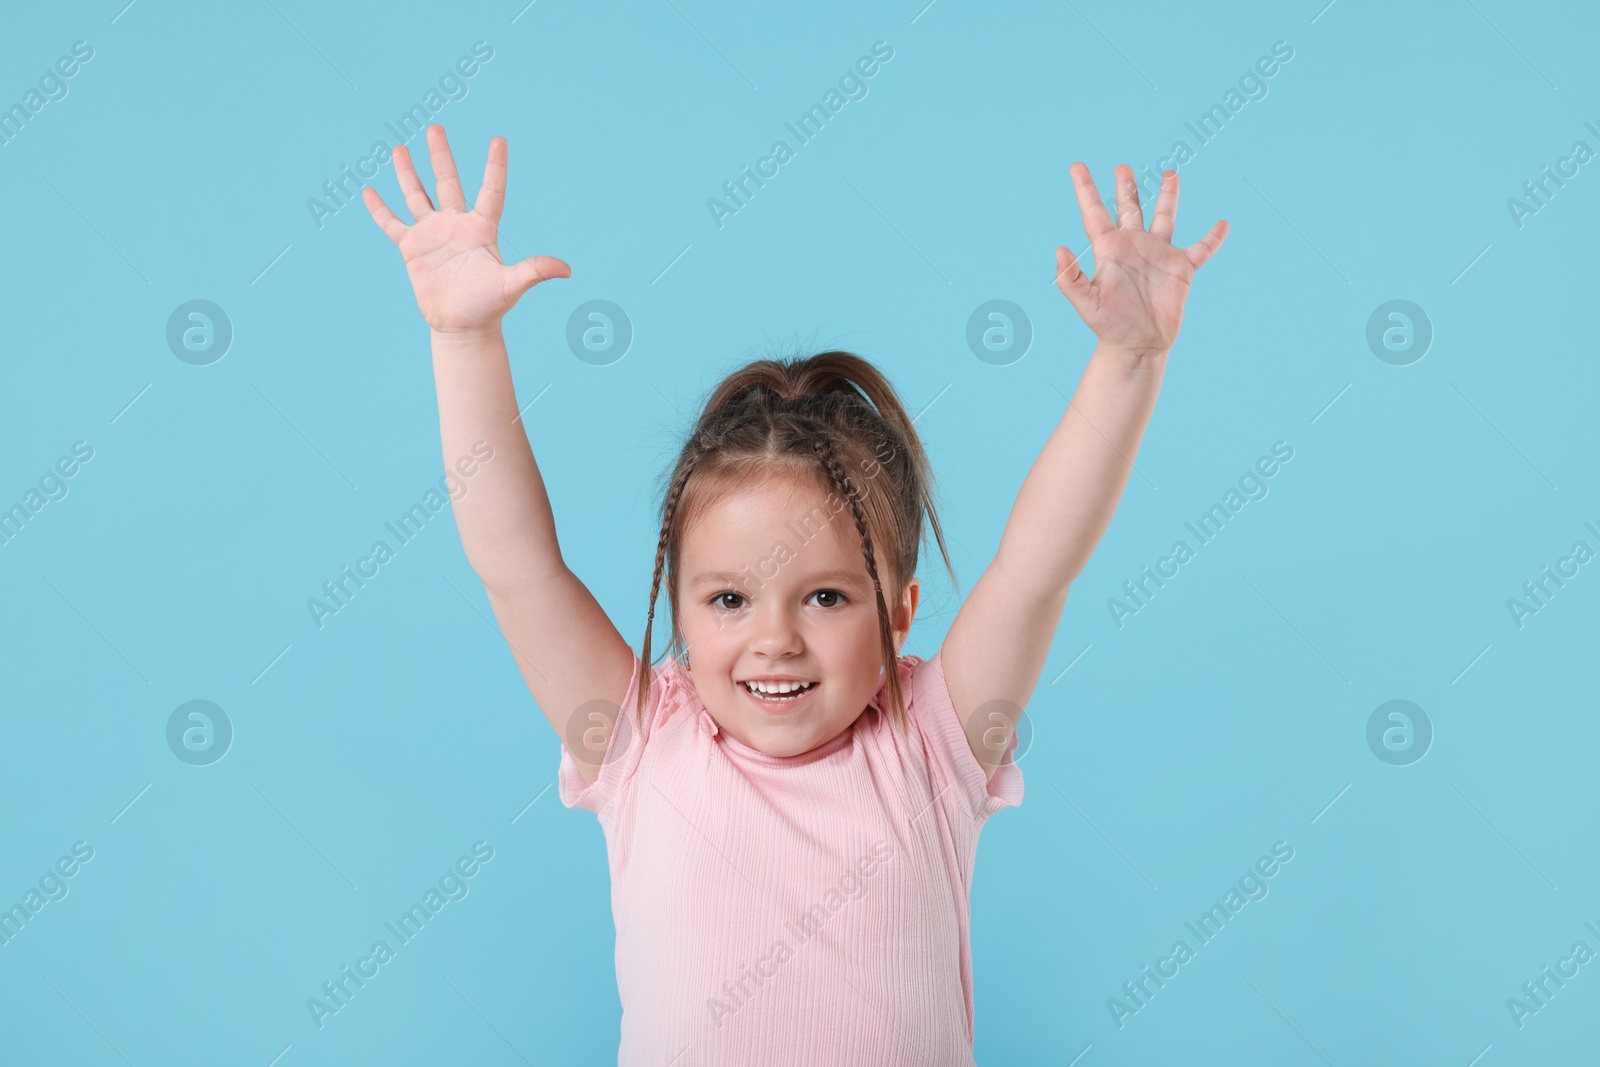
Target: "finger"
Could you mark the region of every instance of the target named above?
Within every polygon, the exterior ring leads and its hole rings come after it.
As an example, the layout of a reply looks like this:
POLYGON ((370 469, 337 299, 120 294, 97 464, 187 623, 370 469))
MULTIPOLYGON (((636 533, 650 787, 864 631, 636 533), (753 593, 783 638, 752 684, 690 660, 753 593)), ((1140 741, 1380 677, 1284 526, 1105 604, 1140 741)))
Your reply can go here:
POLYGON ((441 209, 466 211, 465 196, 453 158, 448 145, 445 132, 442 126, 435 124, 428 127, 427 132, 431 163, 435 180, 435 193, 441 209))
POLYGON ((408 228, 385 204, 381 196, 374 187, 368 186, 362 189, 362 199, 374 220, 391 240, 398 245, 408 228))
POLYGON ((503 210, 506 183, 508 146, 505 138, 496 136, 491 141, 482 184, 475 200, 474 210, 497 227, 503 210))
POLYGON ((1219 220, 1203 239, 1183 250, 1196 271, 1220 248, 1229 230, 1229 225, 1226 220, 1219 220))
POLYGON ((1131 166, 1123 164, 1114 168, 1117 210, 1117 228, 1143 230, 1145 226, 1137 186, 1131 166))
POLYGON ((1070 249, 1059 245, 1056 250, 1057 269, 1056 282, 1058 287, 1076 309, 1082 312, 1083 307, 1080 301, 1086 297, 1090 282, 1088 277, 1082 270, 1077 255, 1070 249))
POLYGON ((1176 170, 1170 170, 1163 173, 1161 188, 1149 233, 1170 241, 1174 232, 1175 218, 1179 196, 1179 182, 1176 170))
POLYGON ((568 278, 571 274, 570 267, 563 261, 557 258, 548 256, 533 256, 510 266, 511 276, 509 287, 513 292, 519 295, 540 282, 552 278, 568 278))
POLYGON ((434 211, 433 203, 429 198, 417 174, 408 149, 402 144, 394 148, 393 157, 397 177, 407 205, 415 219, 419 220, 434 211))
POLYGON ((1075 161, 1069 169, 1072 177, 1086 232, 1092 241, 1116 228, 1094 184, 1087 165, 1075 161))

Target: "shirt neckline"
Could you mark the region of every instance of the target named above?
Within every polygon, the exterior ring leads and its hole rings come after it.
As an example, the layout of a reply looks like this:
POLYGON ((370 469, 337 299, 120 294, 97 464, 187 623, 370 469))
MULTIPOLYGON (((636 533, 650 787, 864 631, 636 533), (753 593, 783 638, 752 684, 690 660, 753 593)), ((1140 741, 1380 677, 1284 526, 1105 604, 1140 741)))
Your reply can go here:
POLYGON ((860 716, 833 738, 821 745, 801 753, 790 756, 774 756, 760 751, 744 743, 716 724, 709 711, 702 706, 699 713, 708 720, 707 726, 713 727, 714 744, 720 742, 726 750, 747 761, 774 767, 792 767, 803 766, 825 758, 852 744, 854 733, 865 716, 871 713, 871 707, 864 709, 860 716))

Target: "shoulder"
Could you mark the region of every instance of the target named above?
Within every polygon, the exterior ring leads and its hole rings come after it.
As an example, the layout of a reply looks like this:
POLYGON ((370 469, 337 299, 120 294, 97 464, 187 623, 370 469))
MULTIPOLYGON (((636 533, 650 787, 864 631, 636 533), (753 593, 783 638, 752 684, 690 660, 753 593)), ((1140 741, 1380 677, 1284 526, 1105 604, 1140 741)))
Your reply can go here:
POLYGON ((611 723, 600 758, 600 770, 592 783, 584 780, 567 745, 563 743, 558 778, 558 794, 565 807, 580 807, 603 814, 626 788, 636 772, 650 739, 698 701, 690 671, 672 655, 644 670, 644 661, 634 652, 631 680, 620 706, 597 715, 597 723, 609 718, 611 723), (640 684, 646 688, 642 716, 639 710, 640 684))
POLYGON ((941 653, 928 660, 918 656, 900 656, 899 665, 908 718, 912 729, 930 755, 930 767, 939 790, 954 786, 961 799, 961 807, 970 818, 980 822, 1001 808, 1018 806, 1022 799, 1022 774, 1012 758, 1016 750, 1016 736, 1011 737, 1004 760, 992 776, 975 755, 969 738, 976 726, 962 721, 956 710, 945 679, 941 653))

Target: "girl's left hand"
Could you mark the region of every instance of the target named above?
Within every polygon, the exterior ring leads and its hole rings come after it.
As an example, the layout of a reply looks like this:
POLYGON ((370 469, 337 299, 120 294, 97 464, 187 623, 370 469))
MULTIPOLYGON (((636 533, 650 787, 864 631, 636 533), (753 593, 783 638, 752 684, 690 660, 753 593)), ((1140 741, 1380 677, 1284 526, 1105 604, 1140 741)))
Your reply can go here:
POLYGON ((1112 220, 1084 163, 1074 162, 1070 168, 1084 224, 1091 243, 1095 269, 1092 279, 1081 271, 1075 254, 1067 247, 1056 248, 1058 286, 1102 344, 1135 357, 1168 352, 1177 337, 1192 276, 1220 247, 1228 232, 1227 220, 1219 220, 1204 238, 1184 249, 1171 244, 1177 207, 1179 179, 1176 171, 1165 172, 1150 229, 1146 230, 1132 168, 1125 164, 1117 166, 1117 221, 1112 220))

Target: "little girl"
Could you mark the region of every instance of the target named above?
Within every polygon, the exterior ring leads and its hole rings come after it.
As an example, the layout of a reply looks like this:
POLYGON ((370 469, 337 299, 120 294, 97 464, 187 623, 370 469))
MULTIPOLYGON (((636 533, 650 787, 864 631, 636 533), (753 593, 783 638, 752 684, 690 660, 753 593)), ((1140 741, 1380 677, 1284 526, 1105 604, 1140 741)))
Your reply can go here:
POLYGON ((562 803, 595 811, 605 833, 611 874, 623 1065, 972 1065, 973 993, 968 909, 977 838, 988 816, 1023 799, 1014 728, 1039 678, 1069 590, 1109 523, 1154 404, 1192 276, 1225 239, 1226 221, 1189 249, 1171 245, 1179 177, 1167 171, 1147 232, 1131 167, 1119 166, 1114 223, 1082 162, 1070 168, 1097 269, 1091 281, 1068 248, 1057 248, 1057 284, 1099 340, 1071 404, 1023 484, 998 549, 931 660, 901 653, 920 597, 916 572, 925 511, 951 577, 924 449, 893 387, 869 362, 846 352, 748 364, 717 386, 680 454, 666 491, 642 652, 636 655, 561 556, 549 502, 519 419, 500 321, 533 284, 571 275, 566 262, 540 255, 506 266, 496 251, 506 180, 507 141, 492 138, 482 186, 470 211, 442 127, 427 129, 439 205, 429 200, 404 145, 394 148, 395 171, 415 223, 406 226, 370 187, 362 195, 375 221, 400 248, 421 311, 430 328, 446 469, 486 440, 496 460, 477 469, 474 492, 454 504, 461 538, 535 701, 564 743, 557 776, 562 803), (668 656, 652 664, 650 628, 664 575, 673 626, 668 656))

